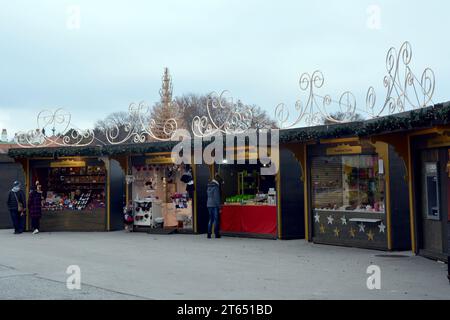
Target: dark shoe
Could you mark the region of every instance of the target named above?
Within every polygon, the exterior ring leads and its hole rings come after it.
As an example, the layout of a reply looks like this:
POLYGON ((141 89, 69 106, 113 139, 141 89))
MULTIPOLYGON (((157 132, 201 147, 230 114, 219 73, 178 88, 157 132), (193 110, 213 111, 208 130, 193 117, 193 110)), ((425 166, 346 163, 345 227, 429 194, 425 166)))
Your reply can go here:
POLYGON ((215 237, 216 239, 220 239, 221 237, 221 235, 216 235, 215 237))
POLYGON ((17 231, 15 231, 14 234, 21 234, 17 231))
POLYGON ((211 239, 211 234, 208 234, 207 237, 209 239, 211 239))

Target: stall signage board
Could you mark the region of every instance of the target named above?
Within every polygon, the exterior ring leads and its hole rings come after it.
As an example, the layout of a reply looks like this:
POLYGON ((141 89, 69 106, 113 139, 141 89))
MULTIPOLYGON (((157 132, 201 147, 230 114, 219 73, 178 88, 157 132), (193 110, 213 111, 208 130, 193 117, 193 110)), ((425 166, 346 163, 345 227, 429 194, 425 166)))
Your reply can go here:
POLYGON ((257 152, 238 152, 236 156, 236 160, 257 160, 259 157, 257 152))
POLYGON ((328 156, 338 155, 357 154, 361 154, 362 152, 362 147, 360 146, 340 145, 339 146, 328 148, 327 148, 326 152, 328 156))
MULTIPOLYGON (((246 147, 241 147, 225 148, 226 152, 228 152, 231 150, 233 150, 235 154, 235 159, 238 160, 257 160, 259 159, 258 148, 254 146, 244 146, 246 147)), ((269 147, 266 151, 265 149, 265 153, 269 156, 271 155, 271 150, 269 147)), ((262 151, 260 148, 260 152, 262 155, 262 151)))
POLYGON ((431 139, 427 142, 427 147, 430 148, 434 148, 445 147, 450 146, 450 136, 444 135, 443 136, 439 136, 435 138, 431 139))
POLYGON ((156 156, 152 157, 149 157, 145 160, 146 164, 173 164, 174 162, 174 160, 169 156, 156 156))
POLYGON ((59 168, 78 167, 84 167, 86 166, 86 162, 84 161, 66 160, 61 160, 63 161, 54 161, 50 163, 50 167, 53 168, 59 168))

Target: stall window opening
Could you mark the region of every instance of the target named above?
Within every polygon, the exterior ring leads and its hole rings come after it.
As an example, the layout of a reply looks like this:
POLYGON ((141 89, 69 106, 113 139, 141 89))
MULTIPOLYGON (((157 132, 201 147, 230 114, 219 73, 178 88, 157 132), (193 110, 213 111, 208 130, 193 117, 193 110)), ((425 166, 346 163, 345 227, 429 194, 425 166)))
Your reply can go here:
POLYGON ((38 186, 38 191, 42 193, 44 201, 43 208, 44 211, 62 211, 66 210, 89 211, 96 209, 103 209, 106 207, 105 202, 105 194, 106 172, 104 166, 98 165, 85 165, 74 167, 63 167, 35 168, 33 174, 33 183, 38 186))
POLYGON ((348 156, 325 156, 312 158, 311 165, 312 199, 314 210, 320 210, 346 212, 377 213, 385 213, 385 183, 379 159, 376 155, 350 155, 348 156))

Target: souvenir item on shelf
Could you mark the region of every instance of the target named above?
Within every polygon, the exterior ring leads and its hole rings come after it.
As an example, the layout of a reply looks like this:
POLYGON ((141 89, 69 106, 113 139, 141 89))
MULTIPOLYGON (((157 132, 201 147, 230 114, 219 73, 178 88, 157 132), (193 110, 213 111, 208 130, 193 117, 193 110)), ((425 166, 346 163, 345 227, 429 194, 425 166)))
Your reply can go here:
POLYGON ((174 193, 171 198, 174 205, 176 209, 183 209, 188 208, 188 195, 185 193, 174 193))
MULTIPOLYGON (((105 208, 105 186, 106 178, 105 176, 106 172, 104 168, 99 166, 89 166, 85 167, 51 168, 48 171, 48 178, 45 184, 45 190, 41 189, 45 199, 42 209, 45 211, 57 212, 66 210, 81 211, 91 210, 99 208, 105 208)), ((36 178, 36 184, 39 184, 38 180, 36 178)))
POLYGON ((141 200, 137 199, 133 202, 133 210, 134 224, 135 226, 146 227, 156 228, 158 225, 163 223, 163 219, 154 217, 153 210, 153 203, 156 199, 149 198, 141 200))

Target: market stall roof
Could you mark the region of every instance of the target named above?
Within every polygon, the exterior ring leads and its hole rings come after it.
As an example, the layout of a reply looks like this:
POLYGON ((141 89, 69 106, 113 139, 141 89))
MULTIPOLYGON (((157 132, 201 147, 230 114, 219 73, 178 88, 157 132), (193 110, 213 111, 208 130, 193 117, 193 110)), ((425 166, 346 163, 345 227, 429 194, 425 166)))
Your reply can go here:
MULTIPOLYGON (((280 131, 280 143, 303 142, 316 141, 322 139, 326 139, 346 137, 364 137, 396 132, 406 132, 415 129, 422 129, 442 125, 450 125, 450 100, 449 102, 437 104, 431 107, 424 108, 393 115, 367 120, 347 123, 289 129, 280 131)), ((39 157, 87 156, 94 156, 130 154, 140 154, 160 152, 170 152, 175 145, 180 142, 170 141, 168 142, 153 142, 129 144, 77 147, 48 147, 26 148, 10 148, 8 154, 12 157, 16 158, 39 157)))
POLYGON ((12 143, 6 142, 0 142, 0 154, 8 154, 9 149, 16 147, 17 147, 17 145, 12 143))
POLYGON ((141 154, 159 152, 170 152, 172 149, 178 142, 150 142, 146 143, 131 144, 109 145, 100 145, 92 146, 92 145, 80 147, 75 146, 71 147, 68 146, 64 147, 45 147, 23 148, 13 148, 9 150, 9 156, 16 158, 45 157, 84 156, 99 156, 129 154, 141 154))
POLYGON ((433 106, 419 109, 398 114, 381 117, 368 120, 339 124, 326 125, 313 127, 284 130, 280 132, 280 143, 316 141, 322 139, 326 139, 346 137, 365 137, 397 132, 406 132, 415 129, 423 129, 441 125, 446 125, 450 124, 450 100, 449 102, 437 104, 433 106))
POLYGON ((85 147, 46 147, 24 148, 15 148, 9 149, 9 156, 16 158, 22 158, 45 157, 84 156, 102 156, 102 146, 87 146, 85 147))
POLYGON ((174 141, 154 141, 156 142, 138 143, 130 144, 108 145, 103 146, 102 149, 104 155, 110 155, 133 154, 143 154, 148 153, 167 152, 171 152, 174 146, 180 142, 174 141))

